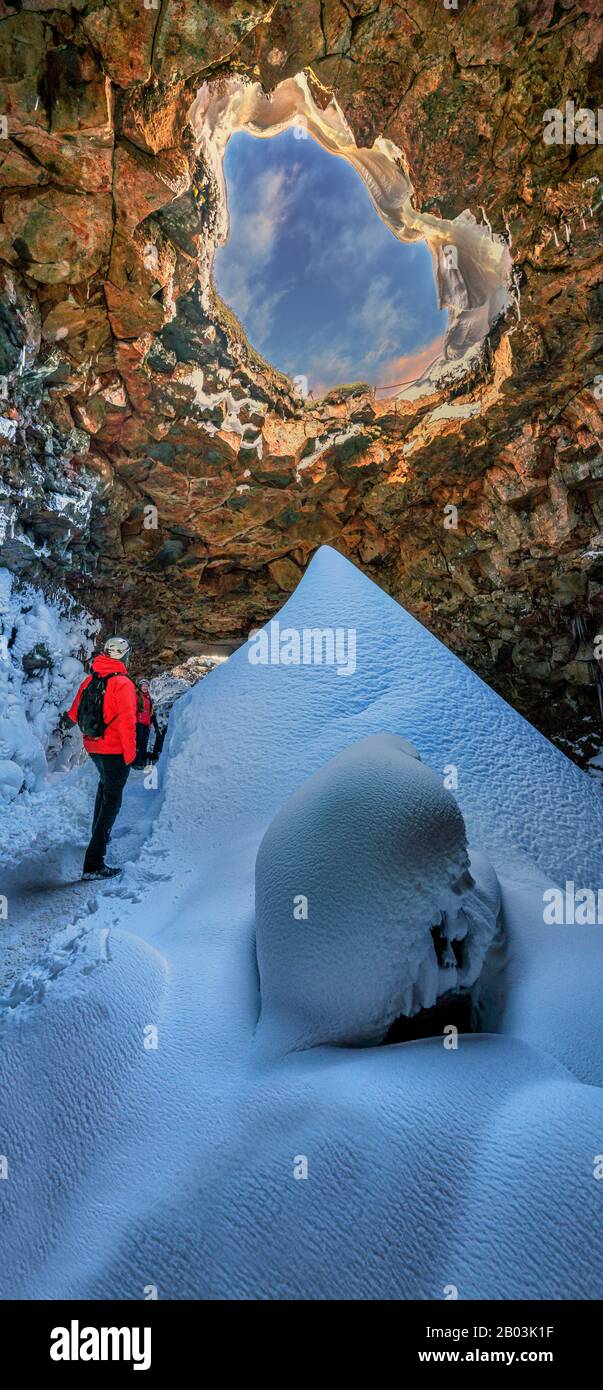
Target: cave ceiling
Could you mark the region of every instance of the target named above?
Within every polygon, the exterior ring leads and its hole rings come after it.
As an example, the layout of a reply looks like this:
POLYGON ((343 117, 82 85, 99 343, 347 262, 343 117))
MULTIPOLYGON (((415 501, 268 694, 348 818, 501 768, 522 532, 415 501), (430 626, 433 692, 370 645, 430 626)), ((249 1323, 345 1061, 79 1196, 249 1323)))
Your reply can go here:
POLYGON ((229 3, 26 0, 0 7, 0 195, 0 320, 2 560, 22 575, 66 586, 109 626, 129 629, 142 661, 155 666, 194 653, 206 639, 242 637, 279 608, 318 546, 327 542, 345 553, 542 727, 566 722, 593 692, 588 633, 603 622, 603 456, 601 448, 601 145, 595 142, 544 142, 543 113, 571 102, 596 112, 602 100, 598 75, 603 24, 597 0, 507 0, 372 2, 229 3), (242 128, 262 138, 301 120, 326 149, 349 160, 364 179, 379 216, 401 239, 428 241, 440 303, 450 314, 445 353, 423 382, 384 400, 358 382, 311 400, 259 355, 211 284, 214 249, 229 234, 222 161, 229 134, 242 128))

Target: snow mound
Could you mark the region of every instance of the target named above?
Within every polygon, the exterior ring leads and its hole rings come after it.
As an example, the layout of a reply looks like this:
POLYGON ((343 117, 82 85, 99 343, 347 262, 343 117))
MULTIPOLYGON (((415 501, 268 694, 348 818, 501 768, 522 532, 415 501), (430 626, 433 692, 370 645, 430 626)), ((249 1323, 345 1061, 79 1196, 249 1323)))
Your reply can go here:
MULTIPOLYGON (((441 1298, 454 1283, 461 1298, 593 1298, 601 1266, 600 1184, 595 1180, 603 1126, 603 1044, 600 1027, 601 927, 544 925, 543 890, 567 880, 595 889, 603 880, 599 789, 401 608, 334 551, 322 549, 279 616, 291 628, 356 630, 356 667, 342 680, 335 664, 252 664, 244 647, 176 702, 156 791, 140 788, 138 804, 156 808, 146 845, 88 919, 92 955, 57 948, 60 970, 46 963, 16 1008, 0 1008, 0 1151, 8 1157, 8 1180, 1 1183, 4 1241, 0 1278, 2 1297, 143 1299, 150 1283, 162 1298, 441 1298), (471 847, 491 860, 501 885, 501 915, 510 950, 495 1035, 459 1036, 456 1049, 439 1037, 393 1046, 313 1045, 271 1057, 263 1047, 254 926, 254 862, 267 831, 260 867, 274 837, 293 892, 304 894, 305 853, 299 842, 290 860, 279 840, 279 810, 300 788, 323 815, 330 790, 308 791, 308 780, 344 750, 383 733, 409 740, 437 780, 452 779, 471 847)), ((365 924, 353 914, 354 944, 371 992, 371 937, 381 944, 380 849, 374 837, 375 863, 356 841, 347 863, 364 854, 375 901, 365 894, 365 924)), ((312 904, 293 930, 310 933, 314 906, 334 932, 336 903, 312 904)), ((319 844, 328 888, 336 831, 334 826, 319 844)), ((397 890, 386 814, 384 872, 397 890)), ((272 981, 266 970, 263 915, 259 950, 269 1012, 272 981)), ((472 875, 488 897, 496 886, 478 861, 472 875)), ((391 753, 406 775, 413 756, 396 745, 391 753)), ((278 908, 278 889, 266 876, 269 910, 278 908)), ((456 871, 454 828, 443 836, 456 871)), ((332 1009, 337 1013, 337 979, 331 981, 332 1009)), ((397 775, 387 796, 399 797, 397 775)))
POLYGON ((452 989, 475 984, 496 929, 499 903, 495 875, 480 892, 470 872, 462 812, 440 778, 421 762, 415 749, 397 735, 372 735, 337 754, 284 803, 264 836, 256 862, 256 936, 263 1012, 257 1039, 268 1049, 277 1040, 286 1051, 329 1042, 353 1044, 380 1041, 397 1015, 412 1015, 452 989), (436 926, 447 945, 440 965, 431 929, 436 926))

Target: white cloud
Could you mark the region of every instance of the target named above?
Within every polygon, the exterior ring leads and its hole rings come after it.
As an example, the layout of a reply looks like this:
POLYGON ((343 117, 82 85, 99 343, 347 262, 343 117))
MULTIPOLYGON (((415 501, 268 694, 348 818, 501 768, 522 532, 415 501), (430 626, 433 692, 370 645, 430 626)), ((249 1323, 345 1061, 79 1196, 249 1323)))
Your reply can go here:
POLYGON ((269 338, 273 327, 276 309, 279 303, 290 290, 290 283, 268 294, 263 291, 259 295, 253 306, 254 339, 259 349, 263 349, 269 338))
POLYGON ((353 380, 356 376, 352 359, 346 350, 344 344, 340 342, 313 353, 311 343, 309 346, 308 361, 304 369, 309 378, 311 386, 316 394, 328 389, 334 382, 343 383, 353 380))
POLYGON ((217 274, 220 292, 244 323, 253 324, 252 337, 258 348, 262 349, 271 334, 276 307, 290 289, 290 283, 281 284, 276 290, 272 282, 271 267, 278 248, 279 233, 287 223, 294 191, 292 181, 300 166, 294 166, 288 170, 281 166, 261 173, 241 189, 237 187, 231 205, 231 218, 236 219, 239 250, 236 261, 230 256, 218 255, 217 274))
POLYGON ((249 258, 254 261, 265 263, 270 261, 274 252, 279 230, 286 220, 290 199, 286 192, 286 174, 283 168, 267 172, 256 180, 253 198, 253 208, 243 217, 241 230, 243 240, 249 250, 249 258))

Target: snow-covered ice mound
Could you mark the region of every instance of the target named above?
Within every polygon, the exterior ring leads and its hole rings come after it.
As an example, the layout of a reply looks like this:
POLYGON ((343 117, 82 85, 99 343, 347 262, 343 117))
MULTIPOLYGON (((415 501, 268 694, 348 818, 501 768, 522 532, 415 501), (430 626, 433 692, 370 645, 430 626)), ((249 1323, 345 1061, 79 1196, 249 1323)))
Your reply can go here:
POLYGON ((416 750, 398 735, 372 735, 337 754, 286 800, 264 837, 256 861, 256 936, 262 1007, 258 1039, 268 1051, 289 1051, 324 1043, 359 1043, 380 1041, 397 1015, 413 1015, 451 990, 475 984, 496 931, 499 898, 495 874, 479 861, 480 887, 470 872, 463 819, 457 803, 438 775, 419 760, 416 750), (445 950, 440 965, 432 930, 436 926, 445 950))
MULTIPOLYGON (((0 1062, 0 1153, 7 1156, 8 1178, 0 1183, 3 1239, 0 1286, 3 1297, 146 1297, 154 1286, 159 1297, 439 1298, 454 1284, 461 1298, 596 1298, 601 1291, 600 1159, 603 1130, 603 1043, 600 1030, 601 926, 545 925, 542 894, 556 884, 595 888, 603 882, 599 789, 405 612, 331 549, 322 549, 279 616, 290 629, 356 629, 356 666, 342 679, 336 665, 253 664, 245 647, 177 702, 166 748, 153 828, 140 856, 100 899, 87 934, 30 1002, 3 1013, 0 1062), (262 837, 261 875, 272 845, 290 876, 287 892, 308 893, 295 870, 319 873, 298 841, 287 858, 286 824, 316 833, 302 803, 324 809, 338 777, 306 781, 345 749, 383 733, 409 740, 436 777, 454 779, 470 848, 490 859, 499 881, 509 958, 494 1034, 459 1037, 456 1049, 439 1037, 395 1046, 305 1045, 274 1030, 274 1052, 263 1044, 275 989, 290 1020, 290 985, 266 951, 275 939, 278 884, 260 883, 261 965, 267 1013, 262 1023, 254 928, 254 868, 262 837)), ((382 941, 382 876, 405 893, 415 869, 394 882, 392 831, 383 812, 387 855, 365 817, 366 845, 333 829, 316 838, 326 872, 335 872, 332 899, 321 906, 326 934, 335 930, 337 886, 350 906, 342 856, 352 883, 358 857, 367 881, 350 923, 354 957, 340 987, 374 987, 371 939, 382 941)), ((457 867, 453 825, 445 844, 419 847, 441 892, 457 867)), ((323 967, 337 1017, 340 981, 316 929, 312 982, 323 967)), ((307 920, 292 925, 300 934, 312 931, 312 889, 307 920)), ((350 753, 349 786, 363 780, 350 753)), ((383 803, 397 802, 395 776, 383 803)), ((397 743, 391 758, 412 763, 397 743)))

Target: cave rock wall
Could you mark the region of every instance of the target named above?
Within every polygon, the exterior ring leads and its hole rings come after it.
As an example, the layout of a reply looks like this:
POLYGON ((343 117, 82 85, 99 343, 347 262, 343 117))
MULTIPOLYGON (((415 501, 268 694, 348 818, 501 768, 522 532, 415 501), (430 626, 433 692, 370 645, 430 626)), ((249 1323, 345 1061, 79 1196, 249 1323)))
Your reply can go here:
POLYGON ((411 0, 404 4, 305 0, 301 3, 231 3, 31 0, 0 9, 0 383, 0 560, 30 579, 62 581, 110 626, 126 623, 142 655, 188 657, 206 637, 242 635, 276 610, 319 544, 329 541, 353 559, 543 727, 553 731, 595 716, 593 636, 603 623, 603 528, 599 322, 601 262, 599 220, 601 147, 597 144, 544 144, 543 113, 566 102, 597 109, 596 71, 603 29, 595 0, 500 0, 459 0, 458 9, 411 0), (342 386, 319 401, 300 398, 291 382, 261 358, 211 286, 214 247, 228 232, 221 160, 230 132, 244 127, 262 138, 300 118, 327 149, 350 160, 365 180, 379 214, 401 238, 424 237, 430 245, 440 302, 450 310, 445 356, 423 382, 383 401, 367 388, 342 386), (458 274, 449 277, 443 247, 458 249, 458 274))

